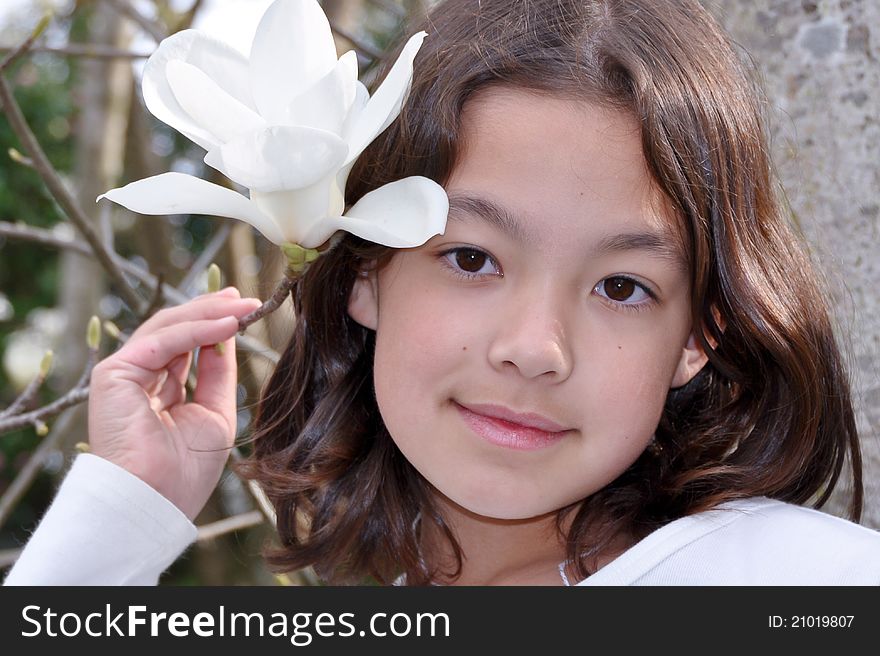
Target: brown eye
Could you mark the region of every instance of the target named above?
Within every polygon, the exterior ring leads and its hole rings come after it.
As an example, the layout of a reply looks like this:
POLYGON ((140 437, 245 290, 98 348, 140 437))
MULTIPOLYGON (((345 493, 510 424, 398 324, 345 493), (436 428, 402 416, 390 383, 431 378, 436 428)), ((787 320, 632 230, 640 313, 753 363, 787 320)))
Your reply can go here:
POLYGON ((440 254, 441 259, 449 270, 456 275, 467 280, 484 280, 488 277, 504 277, 496 261, 491 255, 476 248, 457 247, 440 254))
POLYGON ((626 276, 620 275, 607 278, 597 284, 594 289, 596 293, 618 308, 627 311, 640 311, 649 309, 657 303, 656 297, 648 287, 626 276))
POLYGON ((476 273, 480 271, 485 264, 487 257, 485 253, 471 249, 458 249, 455 254, 455 260, 457 265, 464 271, 468 273, 476 273))
POLYGON ((608 297, 612 300, 621 302, 629 299, 635 291, 637 286, 633 281, 626 278, 618 277, 613 277, 605 280, 603 288, 608 297))

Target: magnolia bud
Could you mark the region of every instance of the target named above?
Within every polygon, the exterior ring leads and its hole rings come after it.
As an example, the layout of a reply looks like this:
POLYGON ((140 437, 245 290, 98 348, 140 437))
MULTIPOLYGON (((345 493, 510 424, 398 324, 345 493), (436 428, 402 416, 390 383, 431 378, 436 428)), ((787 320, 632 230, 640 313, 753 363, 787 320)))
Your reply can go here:
POLYGON ((116 324, 108 320, 103 322, 103 329, 105 333, 113 339, 119 339, 121 333, 119 329, 116 324))
POLYGON ((221 282, 221 272, 219 266, 213 262, 208 268, 207 273, 207 281, 208 293, 214 293, 220 290, 221 282))
POLYGON ((38 436, 42 437, 48 434, 49 430, 48 426, 41 420, 37 420, 35 423, 36 432, 38 436))
POLYGON ((100 344, 101 330, 101 322, 97 316, 93 315, 90 320, 87 329, 87 342, 88 348, 94 351, 98 349, 100 344))
POLYGON ((90 445, 85 442, 77 442, 75 445, 75 449, 81 453, 90 453, 90 445))
POLYGON ((41 379, 45 379, 47 376, 50 370, 53 358, 53 350, 48 350, 44 355, 41 361, 40 365, 39 374, 41 379))
POLYGON ((45 30, 51 21, 53 17, 53 13, 50 11, 46 11, 34 30, 31 34, 30 38, 34 40, 40 36, 45 30))
POLYGON ((282 250, 286 256, 291 267, 295 269, 306 261, 306 250, 298 244, 288 242, 281 245, 282 250))

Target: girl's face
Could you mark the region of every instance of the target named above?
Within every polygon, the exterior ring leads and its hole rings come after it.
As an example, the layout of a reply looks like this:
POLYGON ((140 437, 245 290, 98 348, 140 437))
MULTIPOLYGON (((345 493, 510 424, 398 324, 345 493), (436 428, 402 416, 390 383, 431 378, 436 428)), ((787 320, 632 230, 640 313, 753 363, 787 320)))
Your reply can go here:
POLYGON ((591 495, 621 474, 647 447, 657 426, 668 391, 689 381, 708 359, 691 336, 686 261, 670 226, 673 219, 651 182, 641 149, 638 125, 629 115, 594 105, 507 89, 490 89, 470 101, 462 118, 464 150, 447 186, 451 206, 446 232, 420 247, 397 251, 386 267, 356 282, 348 309, 354 320, 376 331, 374 380, 377 403, 389 432, 406 458, 442 494, 475 514, 502 519, 525 519, 545 514, 591 495), (512 419, 538 425, 539 431, 488 417, 507 413, 532 414, 512 419))

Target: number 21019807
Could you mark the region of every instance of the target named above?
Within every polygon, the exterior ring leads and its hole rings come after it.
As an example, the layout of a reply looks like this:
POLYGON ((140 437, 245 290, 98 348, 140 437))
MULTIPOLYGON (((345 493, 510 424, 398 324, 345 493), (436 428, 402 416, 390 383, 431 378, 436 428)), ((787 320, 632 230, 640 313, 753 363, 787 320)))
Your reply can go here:
POLYGON ((768 628, 848 628, 852 626, 854 619, 854 615, 793 615, 786 617, 771 614, 768 618, 768 628))

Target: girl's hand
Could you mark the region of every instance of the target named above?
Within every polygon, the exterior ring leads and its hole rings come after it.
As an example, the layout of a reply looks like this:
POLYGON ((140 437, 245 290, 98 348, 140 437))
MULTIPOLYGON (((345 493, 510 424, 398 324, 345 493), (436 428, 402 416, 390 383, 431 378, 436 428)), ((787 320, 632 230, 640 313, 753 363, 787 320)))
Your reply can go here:
POLYGON ((236 434, 236 390, 237 374, 234 336, 238 328, 238 319, 259 307, 259 299, 242 299, 235 288, 230 287, 216 293, 204 295, 179 306, 161 310, 141 325, 120 349, 97 364, 91 375, 88 411, 89 439, 92 453, 123 467, 143 480, 175 504, 193 521, 219 480, 236 434), (187 402, 185 387, 193 350, 200 346, 197 368, 197 382, 192 401, 187 402), (210 345, 224 343, 222 355, 210 345))

